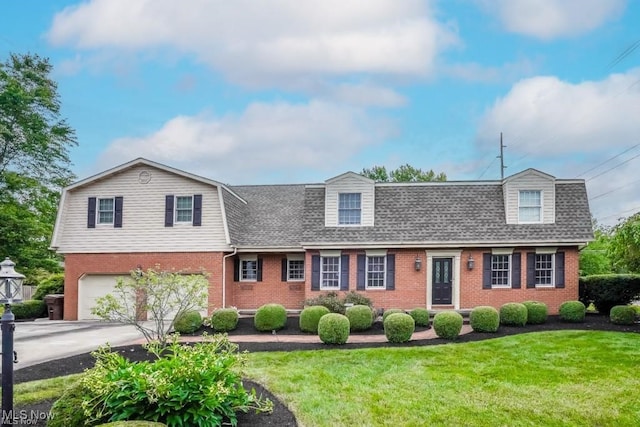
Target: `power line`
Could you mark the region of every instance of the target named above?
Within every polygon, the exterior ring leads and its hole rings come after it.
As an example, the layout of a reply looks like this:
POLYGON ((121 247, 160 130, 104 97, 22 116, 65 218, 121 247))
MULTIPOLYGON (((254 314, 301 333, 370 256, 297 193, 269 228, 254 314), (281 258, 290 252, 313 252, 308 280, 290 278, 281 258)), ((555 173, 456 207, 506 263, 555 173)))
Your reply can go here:
POLYGON ((611 69, 621 62, 634 52, 640 45, 640 39, 638 39, 629 46, 615 58, 610 62, 607 68, 607 71, 611 69))
POLYGON ((640 146, 640 143, 637 144, 612 157, 599 164, 576 176, 576 178, 580 177, 592 171, 622 155, 630 151, 639 146, 640 146))
POLYGON ((590 178, 586 179, 587 182, 598 177, 603 175, 637 158, 640 157, 640 154, 638 154, 628 159, 623 162, 618 164, 613 167, 606 170, 590 178))
POLYGON ((613 214, 597 218, 600 220, 604 219, 618 216, 625 213, 630 212, 636 211, 640 212, 640 206, 638 206, 633 208, 618 212, 613 214))
POLYGON ((478 180, 481 179, 484 174, 488 171, 490 167, 494 164, 498 157, 494 157, 492 161, 490 163, 484 170, 480 175, 478 178, 478 180))
POLYGON ((640 182, 640 180, 636 180, 638 181, 633 181, 622 186, 614 188, 614 189, 597 195, 588 199, 591 201, 620 190, 624 188, 628 187, 636 183, 640 182))

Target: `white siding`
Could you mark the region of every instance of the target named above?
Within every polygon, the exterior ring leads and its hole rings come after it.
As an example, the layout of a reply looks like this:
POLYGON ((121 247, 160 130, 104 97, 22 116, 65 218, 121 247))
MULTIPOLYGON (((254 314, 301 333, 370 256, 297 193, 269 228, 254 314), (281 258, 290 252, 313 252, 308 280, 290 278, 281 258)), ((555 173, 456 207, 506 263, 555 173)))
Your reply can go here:
MULTIPOLYGON (((339 193, 361 193, 361 204, 362 214, 360 226, 374 226, 374 213, 375 193, 374 184, 368 180, 355 174, 345 174, 344 176, 328 181, 325 188, 325 226, 330 227, 338 226, 338 203, 339 193)), ((353 225, 345 225, 345 227, 353 227, 353 225)))
POLYGON ((542 223, 555 223, 555 179, 552 177, 533 170, 529 170, 506 179, 503 185, 503 189, 505 201, 506 221, 509 224, 517 224, 519 220, 519 194, 521 190, 528 190, 541 191, 542 213, 542 223))
POLYGON ((229 249, 225 237, 222 214, 217 187, 203 183, 162 170, 144 165, 139 165, 81 187, 68 191, 62 208, 57 240, 58 252, 63 253, 171 252, 215 251, 229 249), (193 195, 202 193, 202 225, 176 224, 172 227, 164 227, 165 195, 193 195), (96 224, 96 228, 87 228, 88 197, 114 197, 123 196, 123 227, 119 228, 96 224), (139 173, 144 170, 151 172, 151 179, 146 185, 139 182, 139 173))

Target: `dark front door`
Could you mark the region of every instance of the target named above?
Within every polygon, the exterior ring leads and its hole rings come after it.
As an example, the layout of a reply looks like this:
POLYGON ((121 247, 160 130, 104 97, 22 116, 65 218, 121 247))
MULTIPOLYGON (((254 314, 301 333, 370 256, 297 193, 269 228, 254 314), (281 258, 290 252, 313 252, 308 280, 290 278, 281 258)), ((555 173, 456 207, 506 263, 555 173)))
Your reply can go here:
POLYGON ((432 305, 448 305, 452 304, 452 258, 433 258, 432 273, 432 305))

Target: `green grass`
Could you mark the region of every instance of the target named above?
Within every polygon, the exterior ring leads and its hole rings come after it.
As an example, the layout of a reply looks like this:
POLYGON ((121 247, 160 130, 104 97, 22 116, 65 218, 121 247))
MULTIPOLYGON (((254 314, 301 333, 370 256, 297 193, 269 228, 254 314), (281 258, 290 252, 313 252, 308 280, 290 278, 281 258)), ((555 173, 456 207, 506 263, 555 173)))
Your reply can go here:
POLYGON ((292 409, 300 422, 307 426, 336 425, 462 425, 531 426, 640 425, 640 334, 591 331, 555 331, 539 333, 531 333, 472 343, 408 348, 393 348, 252 353, 247 371, 249 376, 263 383, 292 409))
POLYGON ((67 376, 16 384, 14 386, 14 407, 25 405, 51 399, 55 399, 59 398, 66 387, 81 374, 76 374, 67 376))

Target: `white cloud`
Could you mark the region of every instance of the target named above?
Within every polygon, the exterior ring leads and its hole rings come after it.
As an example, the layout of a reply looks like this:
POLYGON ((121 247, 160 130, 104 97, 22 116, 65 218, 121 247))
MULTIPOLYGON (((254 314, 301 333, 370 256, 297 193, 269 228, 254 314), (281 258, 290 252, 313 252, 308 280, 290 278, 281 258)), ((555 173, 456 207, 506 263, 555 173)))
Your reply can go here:
POLYGON ((144 157, 185 169, 205 176, 234 183, 256 183, 257 176, 302 174, 309 169, 342 172, 341 165, 364 148, 379 143, 394 132, 393 125, 387 121, 371 116, 356 108, 340 106, 325 101, 312 101, 305 104, 273 103, 252 103, 241 115, 217 117, 204 113, 197 116, 179 116, 168 121, 155 133, 141 137, 124 137, 112 142, 103 155, 98 166, 104 168, 121 163, 123 158, 144 157))
POLYGON ((497 15, 502 24, 508 31, 546 40, 562 37, 573 36, 591 31, 605 23, 618 17, 623 11, 626 5, 626 0, 479 0, 483 7, 491 13, 497 15))
POLYGON ((255 85, 295 82, 296 78, 310 78, 358 73, 385 75, 424 76, 432 71, 436 55, 445 47, 458 41, 454 31, 436 21, 427 1, 366 0, 307 2, 292 0, 253 1, 195 0, 185 3, 172 0, 93 0, 66 9, 56 15, 47 37, 55 45, 65 45, 90 51, 115 50, 120 52, 145 51, 164 52, 168 50, 196 57, 200 61, 221 72, 229 79, 255 85))
POLYGON ((537 62, 530 59, 524 58, 495 67, 482 65, 477 63, 465 63, 443 66, 441 72, 445 75, 465 81, 473 83, 477 82, 484 83, 497 83, 502 84, 516 81, 527 75, 531 75, 537 67, 537 62))

